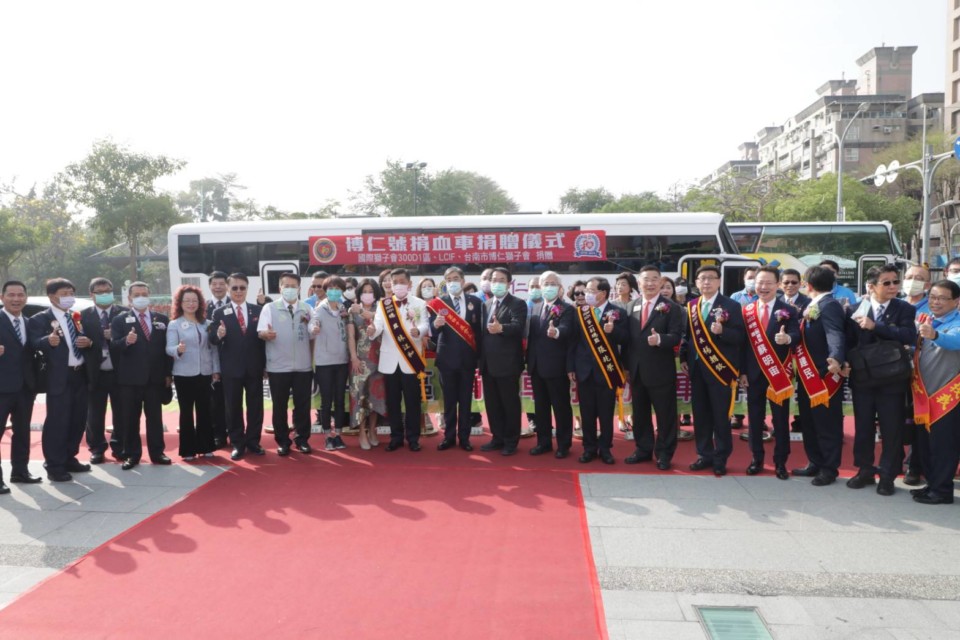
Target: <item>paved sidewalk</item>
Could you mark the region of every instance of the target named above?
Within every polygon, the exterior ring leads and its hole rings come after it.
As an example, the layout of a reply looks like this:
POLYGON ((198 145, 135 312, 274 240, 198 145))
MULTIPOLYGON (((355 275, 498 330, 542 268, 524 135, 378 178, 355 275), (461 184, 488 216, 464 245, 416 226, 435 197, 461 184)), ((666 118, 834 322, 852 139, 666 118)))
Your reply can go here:
MULTIPOLYGON (((55 483, 48 482, 41 462, 30 462, 30 472, 44 478, 43 483, 30 485, 10 484, 12 494, 0 496, 0 608, 47 577, 55 573, 84 554, 180 499, 188 493, 221 473, 223 469, 213 465, 176 465, 159 467, 144 463, 131 471, 122 471, 119 465, 110 463, 94 467, 90 473, 74 474, 75 482, 55 483)), ((2 465, 5 480, 10 476, 9 462, 2 465)))
POLYGON ((580 477, 611 640, 639 638, 706 638, 694 605, 755 606, 776 639, 884 638, 960 638, 960 510, 956 505, 930 506, 915 504, 902 484, 893 498, 879 497, 871 487, 855 492, 841 482, 822 489, 800 479, 781 481, 771 477, 728 477, 585 474, 580 477))

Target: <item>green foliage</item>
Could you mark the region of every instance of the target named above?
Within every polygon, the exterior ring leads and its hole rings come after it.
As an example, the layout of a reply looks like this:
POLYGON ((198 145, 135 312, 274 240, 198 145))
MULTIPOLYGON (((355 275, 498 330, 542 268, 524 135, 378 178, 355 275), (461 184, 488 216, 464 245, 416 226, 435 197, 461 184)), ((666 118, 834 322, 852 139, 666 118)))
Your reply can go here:
POLYGON ((46 242, 50 233, 48 225, 38 226, 23 218, 17 209, 23 207, 21 202, 20 207, 4 208, 0 209, 0 277, 4 282, 11 277, 11 266, 18 262, 23 254, 32 248, 46 242))
POLYGON ((649 191, 646 191, 634 194, 625 193, 618 198, 602 206, 596 211, 603 213, 638 212, 640 213, 653 212, 666 212, 673 211, 673 204, 659 197, 655 192, 649 191))
POLYGON ((615 196, 604 188, 598 188, 581 190, 574 188, 570 188, 560 199, 560 213, 587 213, 598 212, 605 206, 615 201, 615 196))
POLYGON ((182 215, 198 222, 215 221, 226 221, 232 219, 231 212, 231 202, 237 200, 236 191, 246 189, 243 185, 238 185, 236 173, 227 173, 214 178, 209 177, 190 181, 188 190, 180 192, 175 198, 176 206, 182 215))

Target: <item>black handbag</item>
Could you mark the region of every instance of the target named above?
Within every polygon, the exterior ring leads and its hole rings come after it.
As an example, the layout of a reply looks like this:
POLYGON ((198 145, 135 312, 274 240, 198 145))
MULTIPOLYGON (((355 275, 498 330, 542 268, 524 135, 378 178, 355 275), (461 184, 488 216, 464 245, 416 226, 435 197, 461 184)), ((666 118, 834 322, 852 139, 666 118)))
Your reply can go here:
POLYGON ((895 340, 879 340, 851 349, 847 355, 851 370, 851 381, 856 386, 868 388, 873 388, 893 383, 906 382, 912 375, 912 363, 910 355, 905 346, 895 340))

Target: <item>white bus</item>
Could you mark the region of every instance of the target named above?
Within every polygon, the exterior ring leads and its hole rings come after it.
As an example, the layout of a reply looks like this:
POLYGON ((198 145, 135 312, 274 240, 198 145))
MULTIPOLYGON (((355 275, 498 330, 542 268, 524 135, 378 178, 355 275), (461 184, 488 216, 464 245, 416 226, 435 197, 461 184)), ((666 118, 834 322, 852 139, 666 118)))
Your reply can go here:
MULTIPOLYGON (((208 296, 207 277, 212 271, 243 272, 250 278, 249 299, 254 299, 261 288, 267 296, 278 296, 278 275, 290 271, 306 276, 320 270, 336 275, 376 278, 385 267, 408 267, 416 279, 425 275, 440 278, 451 264, 462 267, 469 280, 477 282, 484 267, 506 265, 514 276, 514 293, 525 294, 527 279, 550 268, 563 276, 565 286, 585 276, 603 275, 613 283, 618 272, 639 270, 644 265, 656 263, 665 274, 676 278, 681 256, 688 254, 735 254, 737 249, 720 213, 622 213, 618 214, 522 214, 497 216, 377 217, 182 224, 170 227, 168 248, 171 288, 187 283, 201 287, 208 296)), ((306 277, 302 285, 304 294, 309 283, 306 277)))

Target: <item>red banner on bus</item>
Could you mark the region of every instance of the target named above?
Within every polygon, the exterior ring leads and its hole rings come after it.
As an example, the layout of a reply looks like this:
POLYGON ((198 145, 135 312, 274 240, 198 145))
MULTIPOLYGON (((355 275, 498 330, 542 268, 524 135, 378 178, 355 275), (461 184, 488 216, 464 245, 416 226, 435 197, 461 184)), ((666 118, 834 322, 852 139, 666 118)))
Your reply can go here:
POLYGON ((605 230, 553 231, 530 231, 463 232, 427 234, 417 233, 390 233, 343 236, 310 236, 310 265, 413 265, 514 262, 550 263, 555 262, 599 260, 606 260, 605 230))

